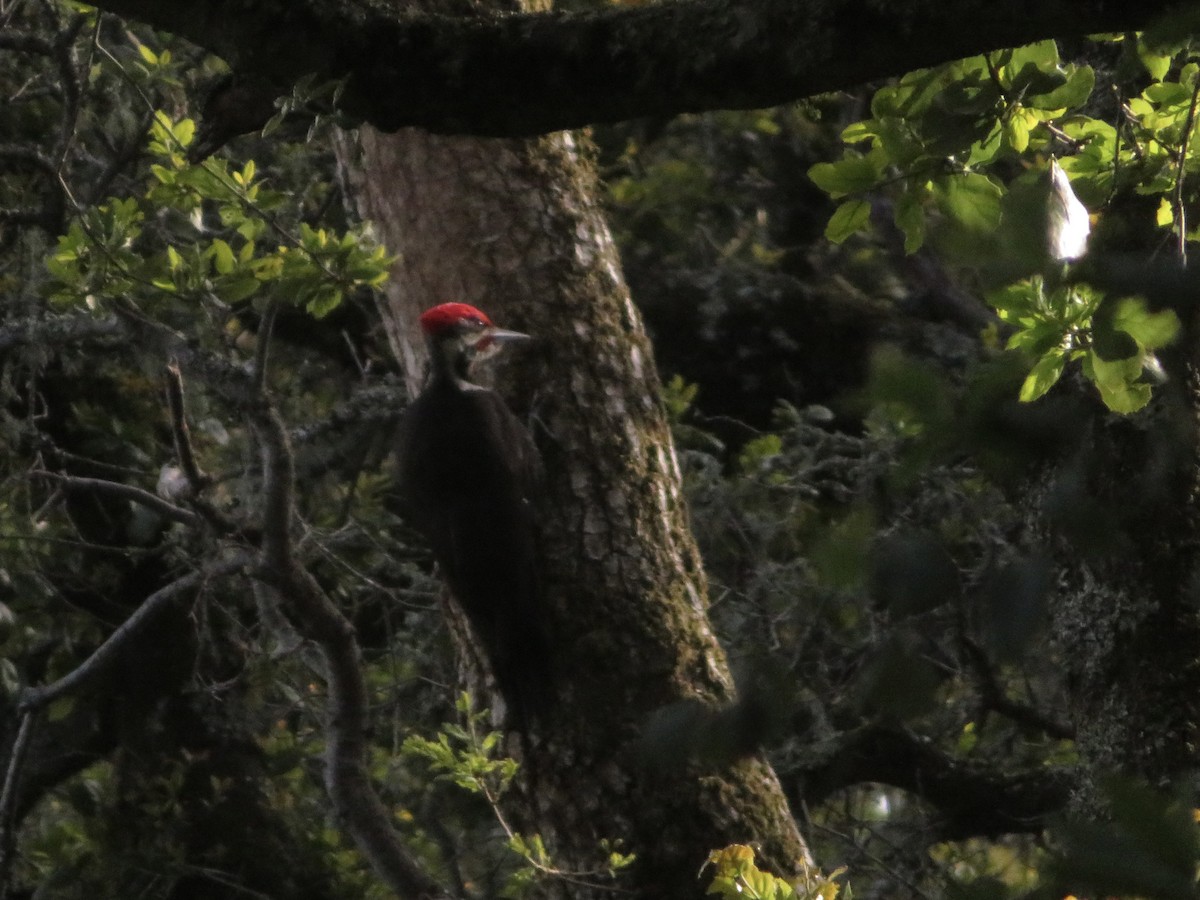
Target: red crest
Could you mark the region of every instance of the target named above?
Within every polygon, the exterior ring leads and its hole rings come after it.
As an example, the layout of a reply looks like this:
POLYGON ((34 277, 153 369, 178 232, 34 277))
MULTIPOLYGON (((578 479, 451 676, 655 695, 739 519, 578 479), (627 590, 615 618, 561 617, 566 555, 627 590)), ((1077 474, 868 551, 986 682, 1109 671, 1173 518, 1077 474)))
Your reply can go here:
POLYGON ((426 335, 435 336, 442 334, 455 327, 461 322, 472 322, 488 327, 495 327, 487 315, 471 305, 463 303, 444 303, 426 310, 419 319, 422 330, 426 335))

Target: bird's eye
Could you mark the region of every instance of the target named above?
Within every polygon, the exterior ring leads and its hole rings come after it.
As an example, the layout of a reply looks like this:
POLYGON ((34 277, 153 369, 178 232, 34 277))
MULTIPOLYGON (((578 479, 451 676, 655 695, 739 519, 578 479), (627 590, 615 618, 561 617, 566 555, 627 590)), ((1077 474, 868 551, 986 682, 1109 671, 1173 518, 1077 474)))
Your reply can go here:
POLYGON ((472 316, 466 319, 466 323, 473 328, 481 329, 485 327, 485 324, 481 318, 472 316))

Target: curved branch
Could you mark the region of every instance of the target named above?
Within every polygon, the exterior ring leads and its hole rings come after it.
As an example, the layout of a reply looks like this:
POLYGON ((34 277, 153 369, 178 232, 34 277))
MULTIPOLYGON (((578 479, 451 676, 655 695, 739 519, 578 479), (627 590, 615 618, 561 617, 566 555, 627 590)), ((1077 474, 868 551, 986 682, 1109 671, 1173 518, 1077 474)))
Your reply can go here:
POLYGON ((325 660, 329 694, 327 717, 326 786, 336 814, 384 881, 402 897, 437 898, 449 896, 406 851, 391 825, 391 816, 371 784, 367 761, 368 694, 362 672, 360 650, 353 625, 328 598, 313 576, 295 560, 290 532, 293 515, 293 457, 285 426, 277 412, 264 398, 248 412, 261 443, 263 463, 263 487, 262 560, 256 575, 266 584, 285 595, 281 608, 292 613, 298 633, 318 646, 325 660))
POLYGON ((641 5, 625 4, 590 13, 537 13, 465 18, 414 13, 395 4, 310 0, 281 4, 267 0, 99 0, 97 6, 181 35, 224 56, 234 68, 286 85, 311 72, 325 79, 348 79, 342 102, 347 113, 387 131, 414 125, 441 132, 501 136, 530 135, 600 122, 722 108, 752 108, 775 105, 991 50, 1047 38, 1139 30, 1170 6, 1169 0, 1149 0, 1136 4, 1096 0, 1047 0, 1015 10, 1008 4, 970 0, 883 2, 876 0, 681 0, 641 5))
POLYGON ((238 552, 209 564, 199 570, 178 579, 155 592, 80 665, 66 675, 49 685, 24 689, 19 699, 19 708, 23 713, 40 709, 59 698, 87 687, 108 671, 120 658, 124 650, 141 631, 178 599, 211 580, 233 574, 253 563, 252 555, 245 552, 238 552))
POLYGON ((0 795, 0 900, 8 896, 12 861, 16 843, 14 824, 16 817, 16 799, 23 766, 35 722, 35 712, 28 710, 21 715, 19 729, 12 748, 0 795))

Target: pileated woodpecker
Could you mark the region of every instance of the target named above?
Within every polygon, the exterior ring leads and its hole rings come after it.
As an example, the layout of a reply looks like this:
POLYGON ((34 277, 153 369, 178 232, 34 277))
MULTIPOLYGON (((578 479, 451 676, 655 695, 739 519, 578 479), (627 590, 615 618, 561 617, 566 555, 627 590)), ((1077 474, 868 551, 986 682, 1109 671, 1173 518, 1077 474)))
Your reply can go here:
POLYGON ((545 713, 551 690, 549 643, 543 625, 534 500, 541 474, 540 458, 531 436, 497 393, 468 381, 471 363, 495 355, 505 344, 529 339, 527 335, 497 328, 483 312, 464 303, 446 303, 427 310, 419 319, 430 350, 431 369, 427 385, 403 416, 399 449, 401 489, 410 522, 426 536, 446 583, 466 614, 486 653, 498 686, 518 728, 545 713))

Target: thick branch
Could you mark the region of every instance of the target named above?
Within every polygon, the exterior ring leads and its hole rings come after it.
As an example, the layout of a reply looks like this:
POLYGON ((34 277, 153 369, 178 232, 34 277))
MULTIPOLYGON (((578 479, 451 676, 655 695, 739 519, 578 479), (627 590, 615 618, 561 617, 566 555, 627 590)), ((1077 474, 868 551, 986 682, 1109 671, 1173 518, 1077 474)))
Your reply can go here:
POLYGON ((1171 5, 1165 0, 1118 4, 1107 0, 1050 0, 1019 4, 964 0, 740 0, 678 0, 642 6, 627 4, 592 13, 543 13, 464 18, 409 13, 394 4, 311 0, 283 3, 270 0, 99 0, 98 7, 180 34, 224 56, 237 70, 260 74, 284 86, 311 71, 323 78, 348 78, 343 104, 348 112, 385 130, 417 125, 438 132, 504 136, 537 134, 599 122, 711 109, 770 106, 998 48, 1015 46, 1041 39, 1140 29, 1171 5))
POLYGON ((10 322, 0 329, 0 352, 28 346, 59 348, 71 344, 118 337, 122 334, 122 323, 114 317, 96 318, 89 314, 67 314, 23 319, 10 322))
POLYGON ((1047 816, 1064 809, 1076 777, 1070 769, 1041 767, 1008 773, 955 758, 936 747, 933 743, 903 729, 872 724, 850 734, 833 759, 824 766, 804 773, 800 779, 789 779, 789 792, 803 794, 791 798, 794 805, 801 801, 814 805, 838 789, 870 781, 897 787, 921 797, 937 810, 939 840, 956 840, 971 837, 992 837, 1009 833, 1039 833, 1045 826, 1047 816))
POLYGON ((37 471, 34 475, 52 480, 69 491, 94 491, 127 500, 145 507, 166 519, 180 523, 192 528, 203 528, 204 519, 192 511, 175 505, 149 492, 135 486, 103 479, 73 476, 47 471, 37 471))

